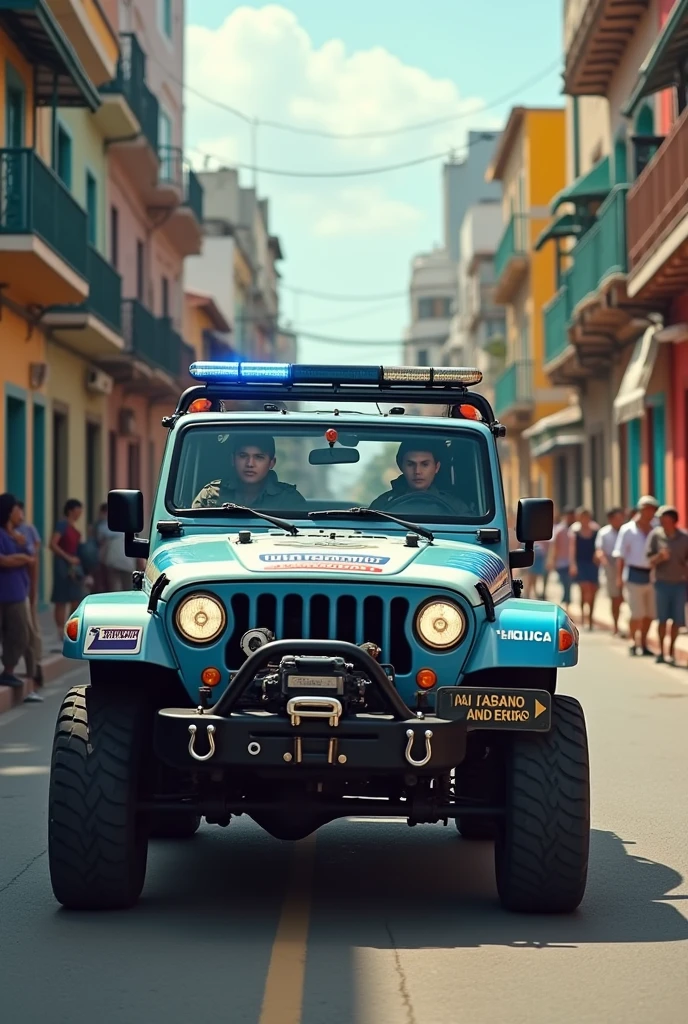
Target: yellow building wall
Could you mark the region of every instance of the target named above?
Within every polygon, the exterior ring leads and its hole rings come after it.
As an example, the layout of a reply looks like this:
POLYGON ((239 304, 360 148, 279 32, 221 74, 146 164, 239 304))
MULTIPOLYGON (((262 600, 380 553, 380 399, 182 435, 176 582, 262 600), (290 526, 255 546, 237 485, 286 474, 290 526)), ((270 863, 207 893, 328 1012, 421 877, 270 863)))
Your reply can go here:
POLYGON ((6 140, 6 109, 4 99, 6 92, 6 61, 10 63, 23 81, 26 92, 24 119, 25 123, 24 131, 25 137, 25 145, 30 147, 33 143, 33 72, 30 63, 26 60, 13 42, 0 30, 0 95, 2 99, 0 106, 0 138, 4 147, 6 140))
POLYGON ((46 346, 43 334, 37 327, 30 332, 26 321, 4 306, 0 323, 0 394, 2 398, 2 407, 0 411, 0 491, 4 491, 7 485, 6 468, 6 446, 5 423, 6 401, 8 395, 23 399, 26 403, 26 458, 25 469, 26 485, 25 494, 18 496, 26 502, 28 515, 33 516, 33 433, 32 429, 34 400, 45 398, 45 385, 33 392, 30 385, 30 368, 32 363, 39 364, 46 362, 46 346))
POLYGON ((203 333, 205 329, 212 328, 213 324, 205 311, 193 305, 185 296, 183 322, 183 334, 185 342, 194 348, 197 359, 202 360, 204 355, 203 333))

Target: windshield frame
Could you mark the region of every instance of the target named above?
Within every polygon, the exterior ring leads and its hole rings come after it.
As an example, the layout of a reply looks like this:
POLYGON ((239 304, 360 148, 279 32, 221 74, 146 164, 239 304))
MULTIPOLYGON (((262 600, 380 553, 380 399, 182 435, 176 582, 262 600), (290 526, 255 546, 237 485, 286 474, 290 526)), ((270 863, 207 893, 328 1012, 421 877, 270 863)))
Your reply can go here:
MULTIPOLYGON (((416 438, 423 434, 452 436, 469 433, 476 440, 482 465, 487 510, 484 515, 474 517, 406 515, 402 516, 426 527, 434 525, 475 529, 491 524, 499 514, 501 483, 495 484, 495 472, 499 475, 499 463, 496 450, 492 460, 490 450, 492 436, 487 425, 472 421, 438 418, 436 424, 425 417, 376 418, 368 414, 356 414, 355 425, 359 430, 364 426, 372 430, 382 427, 380 440, 385 441, 384 434, 394 432, 394 440, 402 441, 405 435, 416 438)), ((319 427, 325 416, 306 413, 272 414, 275 418, 272 423, 264 413, 258 417, 255 412, 242 415, 238 410, 230 413, 215 413, 195 414, 177 427, 170 438, 174 442, 167 468, 163 498, 165 510, 176 519, 202 521, 204 525, 227 525, 228 518, 219 507, 191 509, 178 507, 174 502, 174 492, 186 434, 190 430, 219 428, 224 432, 245 432, 250 429, 266 430, 277 440, 287 427, 302 428, 319 427)), ((308 517, 309 509, 283 510, 268 508, 260 510, 295 523, 316 527, 318 522, 308 517)), ((329 523, 342 522, 355 529, 363 524, 361 518, 347 517, 347 508, 342 508, 341 520, 333 516, 329 523)), ((332 415, 333 424, 350 424, 346 409, 332 415)), ((383 519, 375 519, 376 529, 385 526, 383 519)), ((242 517, 238 511, 231 518, 239 523, 242 517)), ((257 520, 247 514, 245 520, 257 525, 257 520)), ((390 521, 388 526, 398 528, 390 521)))

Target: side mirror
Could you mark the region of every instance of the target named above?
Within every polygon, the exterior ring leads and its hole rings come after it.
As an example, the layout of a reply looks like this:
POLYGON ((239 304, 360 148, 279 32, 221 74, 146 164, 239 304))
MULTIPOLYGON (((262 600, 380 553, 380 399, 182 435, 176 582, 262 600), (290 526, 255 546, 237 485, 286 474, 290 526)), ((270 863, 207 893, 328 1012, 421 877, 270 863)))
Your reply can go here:
POLYGON ((517 512, 516 533, 519 542, 530 545, 537 541, 543 541, 551 539, 554 525, 554 513, 553 500, 546 498, 524 498, 519 500, 517 512))
POLYGON ((125 552, 128 557, 139 558, 147 558, 149 553, 149 541, 145 539, 136 539, 135 534, 140 533, 144 526, 144 511, 143 496, 140 490, 121 490, 111 490, 108 495, 108 526, 111 531, 124 534, 125 540, 125 552))

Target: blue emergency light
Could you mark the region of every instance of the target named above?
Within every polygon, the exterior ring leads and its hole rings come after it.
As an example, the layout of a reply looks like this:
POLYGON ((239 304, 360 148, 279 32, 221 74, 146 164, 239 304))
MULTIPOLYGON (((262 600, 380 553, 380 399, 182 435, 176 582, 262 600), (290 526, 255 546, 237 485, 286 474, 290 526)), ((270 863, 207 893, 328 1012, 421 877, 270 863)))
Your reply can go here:
POLYGON ((192 363, 188 372, 195 379, 208 384, 270 383, 291 385, 322 384, 372 384, 381 387, 392 387, 396 385, 421 385, 428 386, 473 385, 482 382, 482 371, 472 367, 386 367, 371 365, 337 365, 293 364, 262 362, 222 362, 200 361, 192 363))

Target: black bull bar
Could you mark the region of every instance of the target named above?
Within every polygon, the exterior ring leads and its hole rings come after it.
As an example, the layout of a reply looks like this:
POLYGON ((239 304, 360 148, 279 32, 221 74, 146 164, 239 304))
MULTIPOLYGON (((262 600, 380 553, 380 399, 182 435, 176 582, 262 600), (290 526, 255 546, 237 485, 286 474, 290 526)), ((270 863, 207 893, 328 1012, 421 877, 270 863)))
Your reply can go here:
POLYGON ((451 721, 432 716, 420 717, 407 706, 381 666, 362 648, 342 640, 278 640, 265 645, 248 657, 215 704, 209 708, 163 708, 156 715, 155 748, 160 759, 178 768, 235 768, 260 772, 280 769, 280 773, 331 766, 332 771, 401 772, 445 773, 465 758, 467 727, 465 721, 451 721), (388 714, 343 716, 342 703, 335 697, 292 697, 287 704, 287 716, 237 710, 237 705, 260 671, 289 655, 339 656, 358 667, 381 693, 388 708, 388 714))

